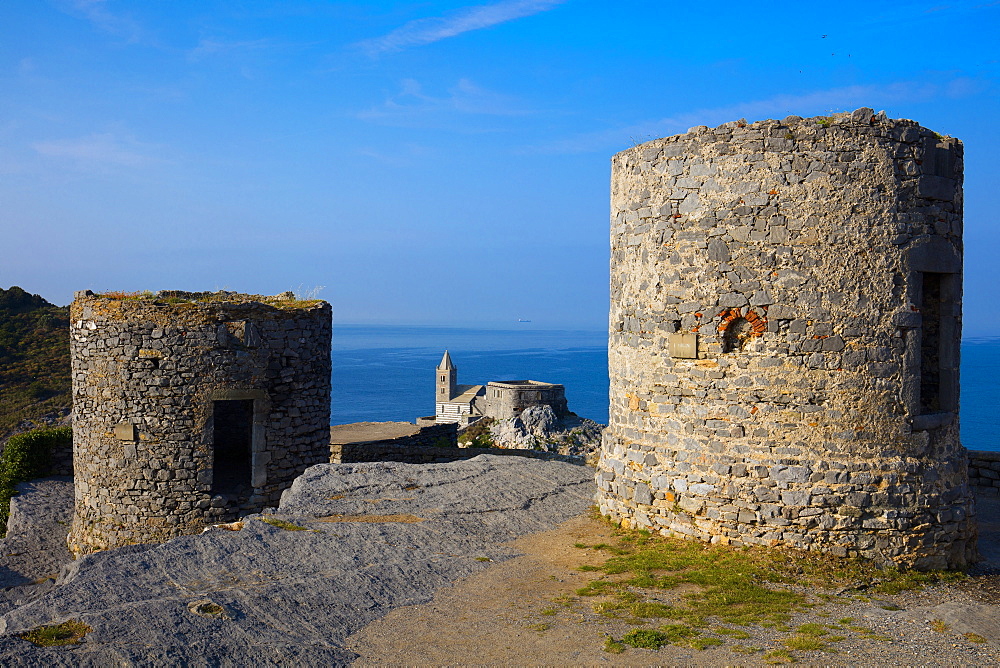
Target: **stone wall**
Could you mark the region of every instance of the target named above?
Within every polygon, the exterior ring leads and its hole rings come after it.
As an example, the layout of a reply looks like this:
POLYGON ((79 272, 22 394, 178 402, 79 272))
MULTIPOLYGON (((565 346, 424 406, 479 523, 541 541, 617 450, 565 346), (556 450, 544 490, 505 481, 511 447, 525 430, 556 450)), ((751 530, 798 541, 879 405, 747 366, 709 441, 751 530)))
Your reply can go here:
POLYGON ((282 491, 309 466, 329 460, 331 308, 327 303, 228 293, 164 293, 154 296, 120 295, 96 296, 88 291, 78 293, 71 307, 71 346, 74 406, 75 514, 70 539, 71 548, 78 553, 170 538, 277 503, 282 491))
POLYGON ((531 406, 550 405, 558 416, 562 417, 568 415, 568 409, 564 385, 528 380, 509 380, 507 381, 492 381, 487 384, 485 394, 481 399, 483 406, 482 411, 484 415, 500 420, 517 417, 525 409, 531 406))
POLYGON ((74 475, 73 458, 73 445, 71 443, 66 446, 53 448, 51 452, 51 476, 67 476, 71 477, 74 475))
POLYGON ((1000 496, 1000 452, 986 451, 969 451, 969 480, 971 485, 976 488, 976 493, 986 496, 1000 496))
POLYGON ((331 463, 349 463, 383 461, 390 461, 419 464, 448 462, 469 459, 484 454, 521 457, 561 461, 583 465, 585 462, 583 457, 565 455, 540 451, 513 449, 489 448, 459 448, 424 446, 408 446, 387 442, 373 442, 353 444, 343 446, 343 459, 339 455, 331 459, 331 463))
MULTIPOLYGON (((412 461, 438 461, 427 457, 433 457, 436 450, 457 449, 457 435, 458 425, 454 423, 444 423, 421 426, 411 425, 402 435, 386 438, 345 442, 337 442, 335 435, 331 440, 329 462, 334 463, 349 463, 369 461, 411 461, 406 455, 416 448, 424 453, 416 457, 412 461)), ((331 427, 331 435, 335 434, 338 427, 331 427)), ((366 423, 375 426, 387 423, 366 423)), ((449 458, 442 461, 450 461, 455 458, 449 458)))
POLYGON ((364 422, 330 426, 330 463, 348 463, 382 461, 393 461, 417 464, 447 462, 472 458, 481 454, 506 455, 555 460, 583 464, 585 459, 581 456, 568 456, 541 451, 498 448, 457 448, 457 436, 458 426, 454 423, 433 424, 421 426, 403 422, 364 422))
POLYGON ((597 476, 601 511, 632 525, 709 541, 784 545, 923 568, 963 566, 976 556, 976 534, 966 452, 958 440, 958 348, 961 330, 962 213, 962 145, 907 120, 895 120, 861 109, 832 117, 728 123, 642 144, 613 157, 611 210, 610 415, 597 476))

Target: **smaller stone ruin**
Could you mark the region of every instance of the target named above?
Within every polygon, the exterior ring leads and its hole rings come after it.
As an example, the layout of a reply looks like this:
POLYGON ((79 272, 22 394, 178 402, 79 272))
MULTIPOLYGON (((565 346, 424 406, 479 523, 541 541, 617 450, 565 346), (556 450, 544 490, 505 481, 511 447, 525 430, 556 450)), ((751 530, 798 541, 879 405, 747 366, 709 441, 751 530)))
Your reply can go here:
POLYGON ((153 542, 200 531, 204 526, 277 504, 283 490, 309 466, 329 460, 332 308, 320 300, 296 301, 291 293, 275 297, 230 293, 161 292, 157 294, 96 294, 79 291, 71 307, 71 345, 74 418, 75 513, 69 538, 70 548, 77 554, 137 543, 153 542))

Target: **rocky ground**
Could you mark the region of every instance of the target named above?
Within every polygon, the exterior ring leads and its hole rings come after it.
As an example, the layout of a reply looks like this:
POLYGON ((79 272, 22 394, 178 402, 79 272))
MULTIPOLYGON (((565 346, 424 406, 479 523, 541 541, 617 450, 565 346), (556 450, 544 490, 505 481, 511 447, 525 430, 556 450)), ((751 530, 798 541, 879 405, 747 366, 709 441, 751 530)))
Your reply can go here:
MULTIPOLYGON (((592 500, 592 470, 575 464, 508 457, 482 456, 449 464, 417 465, 394 463, 322 465, 311 468, 287 491, 274 514, 251 516, 240 524, 154 545, 135 546, 89 555, 67 565, 54 583, 22 557, 2 556, 9 587, 0 626, 0 666, 71 665, 346 665, 359 657, 343 646, 344 638, 397 607, 429 602, 439 588, 517 555, 507 542, 526 533, 548 530, 585 510, 592 500), (80 620, 92 629, 77 646, 42 648, 19 638, 18 633, 69 619, 80 620)), ((66 527, 58 522, 39 527, 53 546, 65 537, 66 527)), ((4 545, 24 544, 27 552, 40 546, 12 532, 4 545)), ((44 483, 35 487, 57 495, 57 486, 44 483)), ((64 507, 72 504, 72 495, 63 495, 64 507)))
MULTIPOLYGON (((586 513, 593 495, 592 469, 568 463, 483 455, 468 461, 423 466, 393 463, 322 465, 308 470, 285 495, 274 513, 251 516, 241 523, 157 545, 137 546, 91 555, 66 565, 55 581, 50 576, 67 556, 62 546, 72 493, 66 480, 35 481, 14 500, 10 535, 1 544, 0 665, 301 665, 496 664, 597 665, 761 665, 784 636, 778 630, 745 626, 748 638, 703 650, 671 646, 656 651, 628 648, 619 655, 603 651, 605 637, 620 638, 632 625, 594 612, 593 600, 576 595, 576 590, 599 575, 579 568, 601 564, 608 553, 579 547, 610 541, 610 526, 586 513), (43 649, 17 637, 22 631, 75 618, 92 628, 79 645, 43 649), (740 645, 762 648, 750 656, 733 650, 740 645)), ((847 617, 873 634, 848 632, 827 651, 795 651, 795 659, 808 665, 1000 665, 1000 525, 1000 502, 983 498, 980 505, 983 563, 966 582, 888 596, 846 595, 797 615, 791 624, 832 624, 847 617)))
POLYGON ((589 463, 595 463, 601 443, 601 436, 605 426, 588 419, 571 414, 560 419, 549 405, 527 407, 519 416, 497 421, 491 424, 489 429, 494 447, 514 449, 539 450, 561 454, 582 457, 589 463))
MULTIPOLYGON (((758 626, 732 627, 746 633, 746 638, 731 638, 723 645, 702 650, 669 645, 656 651, 626 647, 621 654, 604 651, 606 637, 618 639, 635 627, 634 620, 610 618, 594 611, 599 600, 578 596, 575 591, 601 574, 580 570, 580 566, 598 566, 609 554, 573 546, 612 542, 609 526, 581 515, 550 531, 528 535, 512 544, 522 554, 441 590, 431 603, 397 609, 348 638, 345 647, 359 654, 358 665, 487 665, 756 666, 787 662, 764 656, 785 647, 781 642, 791 634, 758 626), (750 655, 738 648, 756 648, 750 655)), ((934 586, 923 591, 871 597, 845 597, 793 616, 789 628, 809 624, 829 625, 850 617, 853 627, 869 629, 873 634, 844 631, 845 639, 831 643, 827 651, 791 651, 794 661, 809 666, 1000 666, 1000 614, 996 598, 984 600, 965 589, 982 581, 982 575, 961 586, 934 586), (966 634, 977 633, 985 642, 972 641, 966 634)), ((661 589, 653 594, 661 602, 677 601, 686 591, 665 594, 661 589)), ((641 627, 655 628, 665 620, 653 620, 641 627)))

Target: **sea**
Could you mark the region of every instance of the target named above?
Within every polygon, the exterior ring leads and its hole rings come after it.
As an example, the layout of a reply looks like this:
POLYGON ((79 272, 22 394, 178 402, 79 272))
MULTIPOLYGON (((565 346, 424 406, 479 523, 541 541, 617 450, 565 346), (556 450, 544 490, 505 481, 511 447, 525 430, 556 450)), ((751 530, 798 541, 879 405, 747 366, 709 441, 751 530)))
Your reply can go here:
MULTIPOLYGON (((331 423, 338 424, 367 421, 409 421, 434 413, 434 370, 446 349, 450 351, 461 384, 483 384, 491 380, 531 379, 564 384, 570 411, 604 424, 608 418, 607 332, 603 331, 537 329, 525 323, 513 329, 489 329, 372 325, 335 325, 333 340, 333 387, 331 423)), ((961 430, 963 444, 969 449, 1000 451, 1000 440, 994 437, 1000 418, 1000 337, 963 340, 961 376, 961 430)))

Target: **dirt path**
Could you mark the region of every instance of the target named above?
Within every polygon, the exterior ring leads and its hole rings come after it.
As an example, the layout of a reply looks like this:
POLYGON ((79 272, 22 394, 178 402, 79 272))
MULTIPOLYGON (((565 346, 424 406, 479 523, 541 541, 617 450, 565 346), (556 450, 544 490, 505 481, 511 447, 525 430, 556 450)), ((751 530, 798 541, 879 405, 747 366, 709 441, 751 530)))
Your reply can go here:
MULTIPOLYGON (((527 536, 512 543, 524 555, 502 563, 440 591, 430 604, 400 608, 349 638, 344 647, 361 655, 358 665, 470 664, 515 665, 691 665, 710 666, 759 665, 767 662, 764 653, 784 647, 778 642, 789 634, 757 627, 744 627, 751 637, 704 650, 670 646, 655 651, 630 648, 617 655, 602 650, 607 635, 618 639, 634 626, 593 612, 593 599, 577 597, 574 592, 595 576, 577 569, 582 565, 603 563, 605 553, 573 547, 575 543, 590 545, 610 541, 610 530, 602 522, 579 516, 551 531, 527 536), (732 650, 739 646, 762 648, 750 655, 732 650)), ((988 577, 959 587, 939 586, 926 590, 838 604, 828 603, 793 617, 792 627, 808 622, 830 624, 848 616, 883 639, 867 639, 848 631, 845 639, 834 644, 837 652, 792 651, 799 663, 829 665, 924 665, 929 666, 1000 665, 1000 608, 989 602, 991 581, 988 577), (971 631, 985 637, 988 642, 974 642, 961 634, 971 631)))

